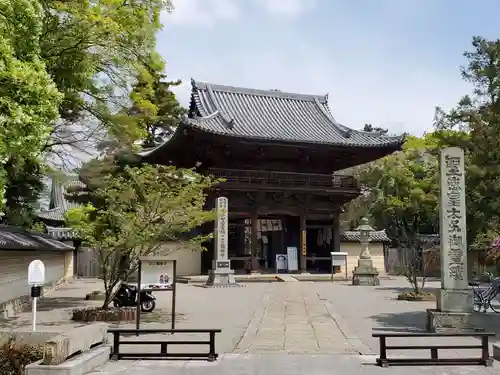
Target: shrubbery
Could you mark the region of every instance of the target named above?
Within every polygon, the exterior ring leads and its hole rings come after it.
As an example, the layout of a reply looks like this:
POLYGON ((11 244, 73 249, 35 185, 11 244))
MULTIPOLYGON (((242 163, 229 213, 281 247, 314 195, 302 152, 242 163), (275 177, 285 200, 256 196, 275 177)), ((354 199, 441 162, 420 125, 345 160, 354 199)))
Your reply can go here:
POLYGON ((18 344, 11 342, 0 347, 0 375, 24 375, 25 366, 43 358, 43 349, 41 345, 34 346, 23 344, 18 344))

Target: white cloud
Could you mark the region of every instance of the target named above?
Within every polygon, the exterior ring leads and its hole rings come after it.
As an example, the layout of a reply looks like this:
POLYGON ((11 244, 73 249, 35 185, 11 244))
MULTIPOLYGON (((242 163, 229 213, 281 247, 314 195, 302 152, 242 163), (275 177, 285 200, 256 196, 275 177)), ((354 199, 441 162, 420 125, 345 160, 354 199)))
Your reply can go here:
POLYGON ((162 20, 165 24, 170 24, 192 26, 198 26, 209 27, 214 26, 217 22, 226 21, 232 21, 238 19, 241 13, 240 8, 234 0, 173 0, 174 10, 171 14, 165 14, 162 20))
POLYGON ((286 16, 294 17, 306 12, 313 10, 316 4, 316 0, 257 0, 257 4, 263 9, 271 15, 286 16))

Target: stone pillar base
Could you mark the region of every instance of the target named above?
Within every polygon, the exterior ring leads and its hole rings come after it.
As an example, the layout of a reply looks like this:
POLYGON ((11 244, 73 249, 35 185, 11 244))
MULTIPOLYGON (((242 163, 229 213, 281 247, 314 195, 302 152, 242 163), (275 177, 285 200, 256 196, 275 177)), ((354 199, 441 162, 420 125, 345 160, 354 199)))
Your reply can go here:
POLYGON ((209 276, 205 285, 205 287, 222 287, 241 286, 235 282, 234 270, 230 269, 230 261, 228 260, 226 261, 215 261, 215 268, 209 272, 209 276))
POLYGON ((427 309, 427 317, 426 328, 427 332, 448 332, 452 333, 461 332, 479 332, 484 331, 484 322, 480 322, 484 317, 484 313, 472 312, 445 312, 431 309, 427 309))
POLYGON ((452 312, 465 313, 473 311, 473 291, 469 289, 442 289, 444 288, 438 290, 437 297, 437 310, 444 312, 452 312))
POLYGON ((373 261, 370 259, 359 259, 357 267, 353 270, 353 274, 352 285, 371 286, 375 286, 380 285, 379 277, 379 273, 377 269, 373 265, 373 261))

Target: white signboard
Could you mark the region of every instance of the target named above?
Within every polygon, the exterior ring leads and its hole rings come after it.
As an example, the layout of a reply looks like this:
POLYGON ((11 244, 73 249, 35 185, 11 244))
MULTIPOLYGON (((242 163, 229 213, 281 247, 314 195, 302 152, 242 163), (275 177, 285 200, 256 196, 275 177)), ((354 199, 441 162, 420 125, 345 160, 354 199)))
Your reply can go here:
POLYGON ((346 266, 348 253, 346 252, 331 252, 332 260, 332 266, 346 266))
POLYGON ((299 267, 298 266, 298 251, 297 247, 287 247, 287 255, 288 271, 298 271, 299 267))
POLYGON ((173 273, 173 262, 164 260, 142 260, 141 269, 141 289, 162 290, 171 290, 172 288, 174 274, 173 273))
POLYGON ((332 281, 334 280, 334 276, 336 272, 335 267, 340 266, 340 267, 344 267, 345 271, 345 278, 346 282, 348 280, 347 261, 348 257, 348 253, 346 252, 331 252, 331 262, 332 268, 332 281))
POLYGON ((276 254, 276 271, 277 273, 285 271, 285 273, 288 269, 288 256, 284 254, 276 254))
POLYGON ((40 260, 34 260, 29 264, 28 271, 28 284, 31 286, 43 286, 45 283, 45 268, 44 263, 40 260))

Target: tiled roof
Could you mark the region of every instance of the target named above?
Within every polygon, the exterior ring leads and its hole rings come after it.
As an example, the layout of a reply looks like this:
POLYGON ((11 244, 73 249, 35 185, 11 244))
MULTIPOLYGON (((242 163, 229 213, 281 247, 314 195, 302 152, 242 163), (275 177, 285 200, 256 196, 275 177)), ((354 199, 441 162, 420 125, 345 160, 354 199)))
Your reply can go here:
MULTIPOLYGON (((345 231, 340 234, 341 241, 348 242, 356 242, 360 241, 360 232, 358 231, 345 231)), ((375 231, 371 232, 370 237, 371 235, 371 242, 390 242, 390 240, 387 235, 384 229, 381 231, 375 231)))
POLYGON ((189 124, 202 130, 220 134, 240 137, 310 143, 371 147, 398 146, 404 141, 402 136, 394 137, 382 136, 375 133, 356 131, 340 124, 336 121, 330 112, 327 95, 308 95, 289 93, 273 90, 260 90, 212 84, 192 80, 192 100, 199 116, 188 120, 189 124))
POLYGON ((56 227, 46 226, 47 233, 53 238, 57 239, 58 240, 70 240, 78 238, 77 234, 75 232, 72 228, 60 227, 56 227))
POLYGON ((0 225, 0 249, 5 250, 69 250, 73 248, 66 244, 52 238, 50 235, 41 233, 31 232, 21 228, 4 225, 0 225))
MULTIPOLYGON (((213 84, 192 80, 191 112, 184 124, 206 132, 249 139, 282 141, 302 143, 360 147, 400 147, 404 141, 404 136, 386 136, 371 132, 366 132, 354 130, 338 123, 332 115, 329 108, 327 95, 307 95, 282 92, 277 90, 261 90, 213 84)), ((144 151, 138 155, 147 156, 163 146, 161 145, 155 148, 144 151)))
POLYGON ((67 191, 75 187, 82 187, 86 186, 80 181, 75 179, 63 182, 57 181, 53 179, 51 186, 49 209, 47 210, 41 210, 36 214, 39 218, 47 220, 64 222, 64 214, 70 209, 77 207, 79 205, 66 199, 67 191))

